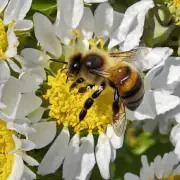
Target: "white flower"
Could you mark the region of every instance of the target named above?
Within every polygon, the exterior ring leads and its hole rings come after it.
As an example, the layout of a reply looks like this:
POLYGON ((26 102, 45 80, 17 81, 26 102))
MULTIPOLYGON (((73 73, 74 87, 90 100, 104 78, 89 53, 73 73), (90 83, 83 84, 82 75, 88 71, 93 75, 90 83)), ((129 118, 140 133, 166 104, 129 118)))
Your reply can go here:
POLYGON ((139 178, 137 175, 130 173, 126 173, 124 177, 124 180, 147 180, 152 179, 150 180, 163 179, 176 179, 176 175, 179 175, 180 173, 180 165, 178 165, 179 161, 179 160, 176 155, 172 152, 171 152, 164 154, 163 158, 160 158, 162 157, 158 155, 154 160, 154 161, 149 164, 147 160, 147 156, 142 155, 141 159, 143 167, 141 168, 139 178))
MULTIPOLYGON (((110 178, 109 168, 110 162, 115 160, 116 156, 116 149, 122 148, 124 134, 120 137, 117 136, 109 122, 112 100, 104 102, 103 97, 98 102, 102 102, 106 108, 102 107, 102 111, 96 111, 97 104, 91 108, 91 116, 85 118, 85 120, 78 124, 76 117, 79 113, 85 100, 89 97, 92 92, 90 91, 79 96, 74 92, 69 93, 69 87, 71 82, 65 82, 65 74, 58 72, 56 77, 49 77, 48 84, 51 88, 44 97, 50 101, 49 111, 49 115, 57 120, 57 124, 63 124, 63 129, 47 152, 38 168, 38 173, 42 175, 53 173, 63 164, 63 178, 68 180, 79 179, 88 179, 95 164, 97 162, 101 175, 105 180, 110 178), (98 129, 99 135, 97 144, 95 144, 93 134, 93 129, 98 129), (71 139, 68 126, 72 126, 74 130, 75 134, 71 139), (85 130, 88 134, 84 137, 81 137, 81 130, 85 130), (103 113, 107 115, 104 118, 103 113)), ((48 60, 54 58, 59 58, 63 52, 66 60, 77 49, 82 52, 88 51, 90 47, 99 46, 103 49, 105 41, 110 39, 109 49, 113 50, 114 45, 119 45, 120 50, 129 50, 138 47, 143 32, 144 20, 147 10, 155 6, 151 0, 145 1, 141 1, 128 8, 125 14, 115 12, 108 2, 102 3, 96 9, 94 15, 89 8, 83 6, 82 1, 76 0, 69 0, 70 7, 62 0, 58 0, 58 10, 55 24, 52 25, 48 18, 41 14, 37 13, 34 16, 35 35, 44 52, 33 49, 24 49, 21 53, 24 65, 29 68, 48 67, 48 60), (118 37, 122 35, 122 40, 118 37), (42 28, 45 29, 42 34, 42 28), (62 43, 62 48, 60 43, 62 43)), ((148 70, 164 60, 171 55, 172 50, 168 48, 142 48, 139 52, 136 63, 134 65, 143 70, 148 70)), ((31 139, 37 146, 37 148, 44 147, 46 143, 40 143, 36 138, 42 140, 40 135, 31 134, 31 139)), ((42 122, 35 124, 29 124, 30 127, 40 126, 37 131, 42 132, 40 125, 42 122)), ((160 107, 159 113, 167 112, 166 109, 160 107)), ((148 91, 147 94, 159 96, 158 92, 154 94, 148 91)), ((51 131, 53 135, 49 140, 54 137, 53 127, 49 132, 51 131)))
POLYGON ((32 29, 33 25, 32 21, 28 20, 24 20, 24 18, 29 10, 32 2, 32 0, 29 0, 25 1, 21 0, 17 1, 11 0, 8 3, 8 0, 2 0, 0 3, 0 13, 4 11, 4 14, 3 19, 0 19, 0 42, 1 40, 0 47, 0 61, 1 59, 0 67, 1 75, 0 80, 0 84, 1 84, 7 81, 10 76, 10 71, 7 64, 2 60, 6 60, 7 62, 10 66, 15 72, 20 72, 20 68, 10 59, 17 55, 17 48, 19 44, 19 42, 14 32, 15 31, 22 31, 32 29), (8 27, 6 33, 5 29, 6 25, 8 27))
POLYGON ((1 159, 1 170, 0 179, 14 180, 18 180, 22 179, 26 176, 29 176, 30 179, 36 179, 36 174, 35 174, 24 164, 24 160, 29 166, 38 166, 39 164, 36 160, 26 154, 26 151, 30 151, 30 150, 34 149, 35 145, 30 141, 26 139, 20 139, 15 135, 15 131, 10 131, 8 128, 6 123, 1 120, 0 121, 0 126, 1 142, 4 142, 0 144, 1 152, 0 151, 1 159))
POLYGON ((16 77, 10 76, 9 78, 5 83, 0 86, 0 119, 2 119, 7 122, 12 121, 16 119, 23 119, 30 113, 34 111, 40 106, 42 101, 41 98, 40 98, 35 95, 35 91, 39 88, 39 86, 46 78, 45 72, 43 68, 39 67, 37 68, 29 69, 28 71, 24 72, 19 75, 19 79, 14 78, 16 77))
POLYGON ((147 92, 143 101, 139 108, 138 108, 136 112, 130 112, 129 115, 129 119, 134 120, 144 120, 145 118, 145 122, 143 122, 143 126, 144 130, 152 132, 157 126, 158 125, 159 126, 159 130, 161 134, 167 134, 169 131, 170 120, 174 119, 174 116, 178 118, 178 114, 180 111, 180 96, 179 92, 180 78, 180 74, 179 70, 180 66, 180 58, 176 57, 169 57, 164 61, 160 64, 149 71, 146 75, 145 80, 147 92))
POLYGON ((153 1, 151 0, 143 1, 143 0, 135 4, 128 8, 125 14, 119 13, 113 10, 113 9, 108 2, 101 3, 96 9, 94 15, 93 14, 90 8, 84 7, 83 1, 79 0, 69 0, 69 3, 63 0, 58 0, 57 2, 58 8, 56 20, 55 24, 52 24, 48 18, 43 15, 39 13, 35 13, 33 19, 34 21, 35 35, 37 39, 44 51, 50 53, 50 57, 43 52, 31 48, 25 49, 21 52, 21 57, 15 57, 23 60, 25 65, 29 67, 39 66, 46 67, 48 66, 48 60, 55 58, 53 57, 59 58, 62 53, 62 49, 60 41, 65 45, 63 47, 66 61, 70 55, 74 52, 74 48, 78 48, 78 50, 83 52, 88 50, 90 46, 95 46, 100 43, 100 46, 103 48, 104 43, 110 38, 110 42, 108 46, 111 50, 114 46, 119 45, 120 50, 129 50, 138 47, 143 31, 145 14, 148 10, 154 6, 153 1), (78 39, 77 45, 75 40, 75 39, 78 39), (122 36, 121 40, 118 39, 122 36), (33 60, 37 58, 37 61, 33 60), (44 30, 42 33, 42 28, 44 30))

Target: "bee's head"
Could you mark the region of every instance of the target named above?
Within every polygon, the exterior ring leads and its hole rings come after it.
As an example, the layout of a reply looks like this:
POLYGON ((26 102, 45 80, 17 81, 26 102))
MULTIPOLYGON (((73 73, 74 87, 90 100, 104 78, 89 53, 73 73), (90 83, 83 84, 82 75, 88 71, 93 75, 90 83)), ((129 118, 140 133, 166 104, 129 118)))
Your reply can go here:
POLYGON ((68 76, 72 77, 77 75, 80 71, 82 64, 81 66, 82 61, 81 63, 82 55, 83 54, 79 53, 74 55, 70 58, 69 64, 67 76, 68 76))

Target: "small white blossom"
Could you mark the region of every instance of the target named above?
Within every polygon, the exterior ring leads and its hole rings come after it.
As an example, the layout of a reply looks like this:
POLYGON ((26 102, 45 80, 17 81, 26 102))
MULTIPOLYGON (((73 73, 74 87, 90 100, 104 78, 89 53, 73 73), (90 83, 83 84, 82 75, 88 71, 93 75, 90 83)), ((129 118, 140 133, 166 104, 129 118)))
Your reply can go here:
POLYGON ((154 161, 149 164, 147 160, 147 156, 143 155, 144 156, 141 156, 142 165, 143 165, 140 171, 140 173, 139 178, 137 175, 130 173, 126 173, 124 177, 124 180, 147 180, 151 179, 152 180, 170 178, 175 178, 176 180, 176 175, 179 175, 180 173, 180 166, 178 165, 179 161, 179 160, 175 154, 173 153, 175 152, 171 152, 164 154, 165 155, 161 158, 159 155, 155 157, 154 161))

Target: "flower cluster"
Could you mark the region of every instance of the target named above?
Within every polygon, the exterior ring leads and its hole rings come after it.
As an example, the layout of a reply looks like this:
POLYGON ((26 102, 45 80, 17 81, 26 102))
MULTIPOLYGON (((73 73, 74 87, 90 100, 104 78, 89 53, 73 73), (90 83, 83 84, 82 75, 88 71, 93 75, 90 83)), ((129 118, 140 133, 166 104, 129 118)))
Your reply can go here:
MULTIPOLYGON (((112 164, 116 164, 116 158, 123 147, 128 145, 124 138, 126 134, 126 129, 136 129, 149 132, 152 136, 156 133, 160 136, 170 137, 170 141, 175 148, 173 152, 166 153, 162 158, 158 155, 149 166, 146 155, 141 157, 143 166, 140 171, 140 177, 131 173, 126 173, 123 179, 160 180, 174 180, 180 177, 179 165, 180 155, 180 92, 180 75, 179 40, 180 36, 177 32, 179 28, 179 10, 180 2, 176 0, 157 1, 149 0, 141 0, 126 7, 120 3, 119 7, 125 7, 124 10, 116 11, 113 3, 106 0, 59 0, 52 6, 48 4, 46 9, 41 8, 33 0, 9 0, 1 0, 0 5, 0 132, 0 180, 25 180, 38 179, 41 175, 45 179, 47 174, 53 175, 61 171, 61 178, 68 180, 89 180, 97 164, 102 179, 114 178, 111 171, 112 164), (103 68, 89 68, 86 76, 84 59, 89 52, 93 54, 86 66, 91 66, 95 61, 95 66, 99 66, 99 61, 103 60, 103 68), (140 101, 138 91, 139 85, 143 89, 144 95, 139 106, 134 110, 125 105, 129 103, 136 104, 140 101), (138 78, 132 89, 128 88, 135 80, 135 75, 131 76, 131 69, 142 76, 142 83, 138 78), (129 93, 121 98, 124 80, 129 93), (129 64, 127 70, 122 68, 124 62, 129 64), (72 57, 75 57, 76 64, 72 65, 72 57), (121 133, 117 134, 116 124, 121 133), (176 36, 176 40, 172 42, 172 36, 176 36), (96 53, 100 53, 99 58, 95 57, 96 53), (115 77, 117 68, 119 77, 115 77), (72 73, 74 68, 76 73, 72 73), (78 66, 82 68, 77 70, 78 66), (117 82, 112 80, 116 78, 117 82)), ((137 142, 136 137, 131 135, 131 147, 137 142)), ((141 154, 146 151, 140 150, 141 154)), ((116 166, 117 170, 122 167, 116 166)))

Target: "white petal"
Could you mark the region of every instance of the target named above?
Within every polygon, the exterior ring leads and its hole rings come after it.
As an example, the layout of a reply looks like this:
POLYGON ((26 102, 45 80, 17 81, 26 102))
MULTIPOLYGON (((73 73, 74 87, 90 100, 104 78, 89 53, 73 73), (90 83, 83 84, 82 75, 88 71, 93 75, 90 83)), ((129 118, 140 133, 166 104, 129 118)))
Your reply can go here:
MULTIPOLYGON (((15 135, 12 136, 15 143, 15 145, 17 150, 21 148, 22 144, 21 139, 20 139, 15 135)), ((8 124, 7 127, 9 130, 8 124)))
POLYGON ((114 16, 114 12, 113 9, 108 2, 103 3, 99 4, 100 5, 96 8, 95 13, 95 32, 98 37, 109 37, 111 29, 113 25, 114 16))
POLYGON ((180 139, 180 124, 178 124, 172 128, 170 136, 170 139, 173 145, 175 146, 176 144, 180 139))
POLYGON ((48 174, 53 173, 59 168, 63 161, 66 155, 69 141, 70 136, 69 131, 67 127, 64 127, 62 131, 53 143, 44 157, 38 168, 38 174, 44 175, 48 174))
POLYGON ((170 117, 169 119, 168 114, 171 112, 166 112, 166 113, 162 115, 158 115, 156 118, 159 123, 159 131, 160 133, 166 135, 164 134, 168 134, 169 130, 169 122, 168 124, 170 117))
POLYGON ((77 44, 77 45, 79 52, 84 53, 88 51, 89 49, 89 41, 86 39, 82 39, 84 40, 79 40, 77 44))
POLYGON ((35 148, 38 149, 42 148, 49 144, 50 143, 51 143, 54 138, 56 134, 56 122, 39 122, 41 123, 33 124, 34 125, 30 126, 36 130, 36 133, 34 134, 28 135, 28 139, 30 140, 35 144, 35 148))
POLYGON ((94 30, 94 24, 95 26, 94 18, 93 14, 90 8, 84 7, 84 12, 81 20, 77 28, 80 32, 80 37, 83 38, 88 39, 88 40, 92 38, 94 30))
POLYGON ((19 20, 23 20, 30 8, 32 3, 32 0, 25 0, 27 1, 22 0, 18 0, 14 1, 15 0, 10 0, 10 2, 9 2, 4 14, 4 24, 10 24, 13 20, 15 21, 19 20))
POLYGON ((162 159, 164 167, 162 168, 165 169, 164 174, 163 172, 163 177, 165 178, 169 176, 172 172, 173 169, 176 164, 177 166, 177 164, 179 161, 175 153, 173 152, 169 152, 169 153, 164 155, 163 159, 162 159))
POLYGON ((49 57, 43 52, 36 49, 30 48, 26 48, 22 50, 21 53, 21 54, 24 58, 24 65, 29 68, 34 68, 38 66, 42 66, 42 67, 46 68, 48 67, 48 63, 49 57))
POLYGON ((113 148, 111 143, 111 162, 114 162, 116 158, 116 149, 113 148))
POLYGON ((0 102, 0 109, 3 109, 7 107, 6 105, 0 102))
POLYGON ((68 62, 69 61, 69 57, 73 55, 74 53, 74 48, 75 47, 71 46, 67 45, 69 46, 64 46, 63 49, 64 54, 65 58, 65 61, 68 62))
POLYGON ((21 95, 21 99, 19 104, 16 116, 17 120, 18 119, 24 118, 27 115, 32 112, 40 106, 42 102, 41 98, 37 97, 34 93, 26 93, 21 95))
POLYGON ((30 180, 37 179, 36 176, 37 175, 26 166, 24 166, 24 171, 22 176, 22 180, 30 180))
POLYGON ((173 92, 173 91, 179 83, 180 81, 180 70, 179 72, 180 64, 180 58, 170 57, 165 61, 165 64, 163 70, 155 77, 154 78, 151 84, 152 88, 161 88, 166 89, 173 92))
POLYGON ((100 3, 108 1, 109 0, 83 0, 87 3, 100 3))
POLYGON ((19 133, 22 134, 27 135, 28 134, 32 134, 36 133, 36 130, 35 129, 30 127, 26 124, 22 124, 22 125, 11 122, 8 122, 7 124, 7 128, 13 130, 14 130, 19 133))
POLYGON ((14 154, 14 161, 11 173, 7 179, 8 180, 20 180, 23 174, 24 168, 24 164, 22 159, 20 155, 16 154, 14 154))
POLYGON ((17 136, 13 135, 13 137, 16 147, 16 149, 20 149, 24 151, 29 151, 35 148, 35 144, 29 140, 27 139, 19 139, 17 136))
POLYGON ((46 81, 46 75, 45 70, 41 67, 37 67, 35 68, 29 69, 25 72, 21 73, 19 76, 21 91, 23 93, 32 93, 36 91, 38 88, 39 90, 40 85, 42 84, 45 79, 46 81))
POLYGON ((27 118, 25 117, 21 119, 14 119, 16 120, 12 122, 19 124, 22 124, 27 123, 25 124, 30 124, 32 122, 27 118))
POLYGON ((10 67, 14 72, 21 73, 22 70, 21 69, 15 62, 8 58, 7 61, 10 67))
POLYGON ((180 100, 179 97, 167 94, 166 92, 160 91, 155 91, 153 97, 154 95, 155 104, 156 114, 163 114, 168 111, 172 109, 173 109, 180 104, 180 100))
POLYGON ((142 63, 142 69, 145 70, 151 69, 152 67, 167 59, 173 52, 173 50, 169 48, 165 47, 163 48, 153 48, 145 58, 141 60, 143 61, 141 61, 142 63))
POLYGON ((69 144, 69 146, 67 150, 67 154, 63 164, 63 178, 67 180, 73 180, 75 176, 77 171, 78 165, 80 158, 80 153, 79 148, 80 150, 79 146, 80 142, 79 135, 75 134, 71 140, 69 144))
POLYGON ((35 148, 35 144, 31 141, 27 139, 21 139, 21 149, 24 151, 29 151, 35 148))
POLYGON ((134 174, 130 173, 126 173, 124 176, 124 180, 140 180, 138 176, 134 174))
POLYGON ((1 111, 0 115, 3 120, 11 120, 11 121, 15 119, 17 111, 18 106, 21 98, 20 89, 20 85, 19 81, 15 78, 11 76, 10 76, 9 80, 6 82, 2 91, 2 93, 1 102, 6 105, 6 108, 3 108, 1 111))
POLYGON ((7 32, 8 44, 8 46, 6 52, 6 56, 10 58, 15 56, 16 54, 17 56, 17 48, 19 44, 19 42, 13 30, 14 29, 9 28, 7 32))
POLYGON ((128 51, 138 46, 140 41, 140 39, 143 33, 144 27, 144 25, 145 15, 148 10, 147 8, 146 10, 142 12, 137 15, 137 19, 134 24, 133 30, 128 34, 125 40, 121 46, 120 44, 120 49, 123 51, 128 51))
POLYGON ((53 27, 49 19, 45 16, 39 13, 35 13, 33 17, 34 23, 34 29, 36 38, 40 44, 45 50, 49 52, 53 55, 57 57, 61 57, 60 56, 62 52, 62 48, 60 42, 56 36, 55 36, 54 32, 53 27), (42 30, 43 28, 43 32, 42 30))
POLYGON ((0 14, 2 12, 8 3, 9 0, 1 0, 0 5, 0 14))
POLYGON ((32 123, 36 123, 40 121, 45 110, 45 108, 41 107, 38 108, 27 116, 28 118, 31 122, 32 123))
POLYGON ((180 111, 179 113, 175 115, 175 119, 179 124, 180 122, 180 111))
POLYGON ((150 119, 154 119, 156 115, 155 105, 155 101, 153 95, 154 97, 154 92, 152 91, 147 91, 144 96, 143 100, 140 105, 137 109, 136 111, 131 111, 127 109, 126 110, 127 118, 131 120, 139 120, 150 119))
POLYGON ((155 160, 154 158, 154 171, 157 178, 160 179, 163 177, 163 170, 162 166, 163 168, 163 163, 161 159, 161 156, 157 155, 159 156, 156 156, 155 160))
POLYGON ((80 165, 78 167, 77 175, 75 179, 78 179, 85 180, 86 178, 93 168, 95 164, 94 146, 94 139, 92 134, 88 134, 88 136, 83 139, 82 142, 81 146, 80 147, 81 160, 80 165))
MULTIPOLYGON (((148 0, 144 1, 141 1, 134 4, 127 9, 124 15, 124 18, 121 24, 117 30, 112 34, 110 42, 108 46, 109 50, 110 49, 115 46, 119 44, 125 40, 132 26, 137 15, 142 12, 148 12, 146 11, 154 6, 154 5, 152 0, 148 0)), ((142 27, 142 24, 141 25, 142 27)))
POLYGON ((175 147, 174 151, 175 153, 178 157, 179 159, 180 157, 180 141, 178 141, 175 147))
POLYGON ((72 28, 69 28, 66 24, 63 17, 64 7, 65 3, 66 5, 66 0, 65 2, 62 0, 61 0, 57 1, 57 2, 61 1, 60 2, 60 6, 58 6, 57 14, 55 24, 53 25, 54 31, 58 38, 60 38, 62 43, 66 45, 68 45, 70 41, 71 38, 73 37, 72 28))
POLYGON ((35 159, 27 155, 26 153, 22 152, 18 152, 18 153, 27 164, 31 166, 38 166, 39 164, 35 159))
POLYGON ((124 138, 124 134, 121 136, 120 137, 116 135, 114 131, 112 126, 110 125, 107 126, 107 131, 106 132, 107 136, 109 139, 109 140, 111 143, 114 149, 118 149, 122 147, 124 138))
POLYGON ((30 20, 18 20, 15 24, 14 30, 17 31, 25 31, 30 30, 33 26, 33 22, 30 20))
POLYGON ((141 159, 142 165, 144 169, 148 169, 150 167, 148 163, 147 156, 143 155, 142 154, 141 159))
MULTIPOLYGON (((153 68, 150 70, 149 71, 144 78, 144 83, 145 89, 146 91, 152 89, 157 89, 152 87, 154 86, 152 85, 155 77, 158 75, 159 75, 163 68, 164 64, 164 62, 161 62, 161 63, 157 65, 153 68)), ((159 84, 161 84, 160 81, 159 84)), ((156 88, 156 85, 155 86, 156 88)))
POLYGON ((0 60, 0 84, 3 84, 4 83, 9 79, 10 75, 10 70, 6 62, 2 60, 0 60))
POLYGON ((173 171, 171 175, 173 176, 178 175, 180 174, 180 165, 178 165, 173 171))
POLYGON ((112 24, 111 31, 110 30, 111 34, 114 33, 114 32, 120 25, 124 17, 124 14, 122 13, 120 13, 116 11, 114 11, 113 26, 112 24))
POLYGON ((70 28, 76 28, 78 25, 82 17, 84 9, 83 1, 81 0, 67 0, 67 3, 65 4, 63 16, 67 26, 70 28))
POLYGON ((95 149, 96 155, 96 159, 101 175, 103 178, 104 179, 109 179, 110 177, 109 167, 111 156, 111 146, 109 140, 106 135, 102 134, 100 134, 98 140, 96 147, 96 151, 95 149))

